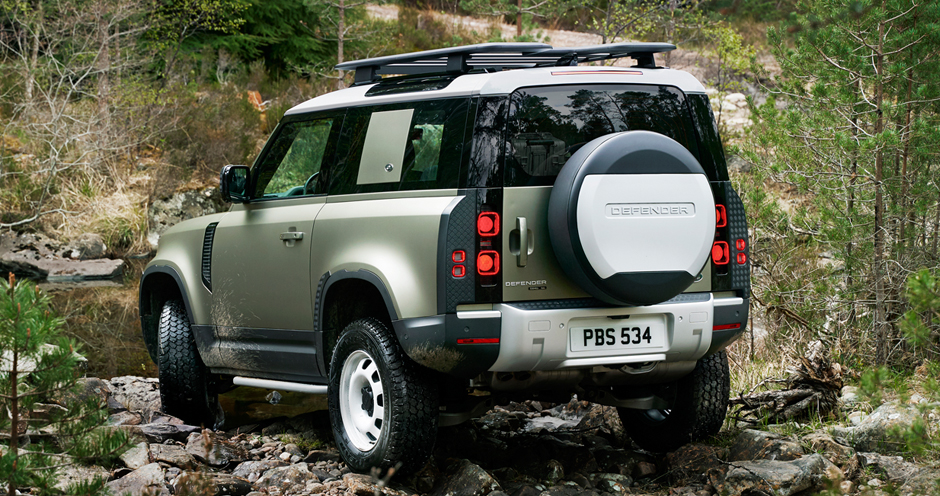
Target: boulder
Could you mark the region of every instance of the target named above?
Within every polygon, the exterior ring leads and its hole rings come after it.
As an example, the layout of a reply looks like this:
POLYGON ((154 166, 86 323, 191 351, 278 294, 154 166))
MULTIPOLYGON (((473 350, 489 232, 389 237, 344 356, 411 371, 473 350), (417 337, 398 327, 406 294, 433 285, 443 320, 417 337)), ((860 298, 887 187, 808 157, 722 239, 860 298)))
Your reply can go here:
POLYGON ((113 377, 107 382, 111 392, 112 398, 128 410, 136 412, 157 412, 161 410, 159 383, 158 379, 129 376, 113 377))
POLYGON ((353 493, 357 496, 373 496, 377 495, 390 496, 411 496, 411 492, 400 491, 383 485, 377 484, 372 477, 368 475, 350 473, 343 476, 343 481, 346 486, 349 493, 353 493))
POLYGON ((254 484, 257 488, 267 487, 288 488, 297 485, 304 485, 315 477, 309 470, 305 463, 298 463, 296 464, 270 469, 263 474, 254 484))
POLYGON ((193 469, 196 465, 196 459, 181 446, 170 444, 155 444, 150 446, 150 451, 154 461, 161 462, 184 469, 193 469))
POLYGON ((90 482, 97 478, 106 481, 109 477, 110 473, 107 469, 97 466, 69 465, 61 469, 56 472, 56 482, 54 486, 57 490, 64 492, 68 495, 67 488, 71 485, 81 483, 90 482))
POLYGON ((771 494, 782 496, 789 496, 810 489, 822 488, 832 485, 837 488, 843 475, 840 470, 819 454, 812 454, 792 461, 764 460, 733 462, 717 488, 719 493, 731 496, 740 496, 746 494, 771 494))
POLYGON ((833 463, 840 466, 844 465, 854 456, 855 452, 852 448, 838 442, 830 435, 822 432, 815 432, 807 435, 802 438, 802 442, 810 446, 811 451, 821 454, 833 463))
POLYGON ((933 495, 940 494, 940 466, 934 466, 920 469, 914 474, 903 484, 898 492, 899 496, 914 496, 933 495))
POLYGON ((67 258, 82 260, 95 259, 103 257, 107 251, 107 247, 102 236, 96 233, 84 233, 68 244, 62 251, 61 256, 67 258))
POLYGON ((193 494, 217 496, 223 495, 234 496, 245 496, 253 490, 252 485, 246 480, 229 474, 205 472, 185 472, 173 482, 174 494, 193 494))
POLYGON ((186 451, 201 461, 213 466, 223 466, 231 463, 244 461, 249 459, 249 454, 245 448, 226 439, 221 435, 209 430, 204 429, 202 432, 194 432, 190 434, 187 439, 186 451))
POLYGON ((903 484, 917 473, 921 469, 917 464, 906 462, 901 456, 888 456, 875 453, 862 452, 857 454, 859 468, 867 474, 872 474, 896 484, 903 484))
POLYGON ((121 426, 131 435, 139 435, 152 443, 162 443, 168 440, 184 441, 193 433, 197 433, 201 428, 196 426, 184 425, 162 424, 146 424, 134 426, 121 426))
POLYGON ((500 484, 482 468, 465 459, 458 462, 454 471, 437 490, 432 493, 435 496, 484 496, 496 491, 502 490, 500 484))
POLYGON ((730 461, 760 460, 781 460, 785 461, 798 459, 804 455, 803 449, 800 445, 774 433, 750 429, 744 429, 736 438, 730 449, 730 461))
POLYGON ((120 459, 124 462, 125 466, 133 470, 138 469, 154 461, 151 457, 148 443, 142 442, 132 447, 120 456, 120 459))
POLYGON ((850 427, 834 427, 831 432, 834 437, 840 437, 846 439, 853 448, 858 451, 870 452, 899 451, 904 448, 904 438, 898 431, 902 432, 908 430, 920 415, 915 408, 895 403, 885 403, 855 425, 850 427))
POLYGON ((169 496, 170 493, 165 484, 165 474, 163 468, 157 463, 151 463, 140 468, 123 477, 110 482, 106 485, 112 494, 117 495, 122 495, 127 493, 136 495, 143 494, 158 496, 169 496))
POLYGON ((840 406, 844 410, 852 410, 860 401, 858 393, 858 387, 854 386, 844 386, 841 391, 841 395, 839 399, 840 406))
POLYGON ((243 462, 237 465, 233 472, 233 475, 243 478, 252 482, 256 481, 266 472, 271 469, 281 467, 288 466, 288 463, 275 459, 264 459, 266 460, 250 461, 243 462))

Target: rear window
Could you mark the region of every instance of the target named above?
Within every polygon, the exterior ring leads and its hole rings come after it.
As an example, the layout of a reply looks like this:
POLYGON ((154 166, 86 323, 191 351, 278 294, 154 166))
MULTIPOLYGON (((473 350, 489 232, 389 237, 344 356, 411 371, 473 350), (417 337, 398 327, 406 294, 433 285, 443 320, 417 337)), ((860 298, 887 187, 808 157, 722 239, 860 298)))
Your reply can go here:
POLYGON ((612 133, 634 130, 646 130, 666 135, 686 147, 695 157, 699 158, 694 129, 686 96, 677 88, 666 86, 642 85, 579 85, 523 88, 513 93, 511 97, 507 144, 505 186, 551 185, 568 158, 582 146, 596 138, 612 133))

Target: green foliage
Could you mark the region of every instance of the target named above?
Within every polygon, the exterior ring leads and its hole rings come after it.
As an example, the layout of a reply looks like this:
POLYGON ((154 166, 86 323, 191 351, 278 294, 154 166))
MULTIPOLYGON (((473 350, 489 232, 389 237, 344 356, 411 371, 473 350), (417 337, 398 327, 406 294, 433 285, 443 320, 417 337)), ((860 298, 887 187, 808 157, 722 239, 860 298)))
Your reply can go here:
POLYGON ((910 304, 910 308, 904 315, 900 325, 905 336, 915 346, 927 348, 937 352, 940 345, 940 280, 935 272, 928 269, 923 269, 910 275, 907 281, 906 296, 910 304))
MULTIPOLYGON (((46 490, 58 482, 55 477, 57 467, 79 462, 97 462, 109 460, 127 443, 124 432, 98 429, 107 419, 107 410, 96 395, 85 393, 76 371, 81 357, 75 351, 76 345, 60 334, 61 320, 49 312, 49 298, 30 283, 17 283, 11 274, 8 280, 0 281, 0 408, 5 414, 0 416, 0 430, 9 433, 4 446, 0 447, 0 480, 7 485, 10 495, 19 487, 32 486, 46 490), (56 435, 56 445, 30 444, 29 434, 39 429, 52 430, 56 435)), ((103 488, 103 481, 97 480, 71 491, 100 492, 103 488)))
POLYGON ((777 298, 778 306, 792 311, 809 304, 824 316, 824 333, 836 335, 840 351, 879 363, 910 364, 909 353, 936 357, 936 347, 915 349, 897 344, 902 337, 897 321, 908 305, 900 291, 909 273, 935 264, 937 258, 935 218, 937 206, 935 144, 940 137, 940 118, 936 104, 940 91, 934 81, 940 62, 929 54, 940 52, 940 7, 935 3, 908 4, 901 0, 862 4, 847 0, 829 0, 820 2, 801 2, 789 22, 768 31, 768 42, 781 68, 781 75, 773 79, 772 96, 753 116, 756 121, 744 150, 748 160, 758 165, 768 182, 787 185, 790 206, 776 219, 763 218, 754 226, 782 240, 774 257, 784 257, 800 243, 811 243, 814 251, 827 256, 813 265, 819 268, 815 279, 807 279, 798 293, 757 293, 760 298, 777 298))

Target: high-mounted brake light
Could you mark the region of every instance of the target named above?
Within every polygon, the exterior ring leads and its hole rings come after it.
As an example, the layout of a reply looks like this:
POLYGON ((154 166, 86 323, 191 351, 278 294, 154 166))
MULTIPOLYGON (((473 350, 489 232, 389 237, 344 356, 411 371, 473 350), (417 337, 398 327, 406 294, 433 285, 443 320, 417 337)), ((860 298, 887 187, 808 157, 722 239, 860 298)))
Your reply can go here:
POLYGON ((716 228, 726 227, 727 223, 727 215, 725 206, 720 204, 716 204, 716 228))
POLYGON ((499 256, 498 252, 491 250, 485 250, 487 251, 482 251, 478 254, 477 263, 477 270, 480 275, 494 275, 498 274, 500 268, 499 263, 499 256))
POLYGON ((724 241, 717 241, 713 244, 712 253, 712 258, 715 264, 720 265, 725 265, 729 263, 730 259, 730 251, 728 243, 724 241))
POLYGON ((480 236, 487 237, 496 236, 499 232, 499 214, 495 212, 483 212, 479 214, 477 223, 478 233, 480 236))

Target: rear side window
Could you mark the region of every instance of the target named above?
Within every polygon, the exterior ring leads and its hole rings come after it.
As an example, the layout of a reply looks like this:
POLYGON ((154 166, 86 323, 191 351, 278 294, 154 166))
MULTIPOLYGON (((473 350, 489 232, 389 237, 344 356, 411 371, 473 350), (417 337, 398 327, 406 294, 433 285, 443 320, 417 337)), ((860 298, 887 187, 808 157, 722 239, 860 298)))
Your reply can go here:
POLYGON ((580 85, 522 88, 512 94, 508 123, 505 186, 551 185, 568 158, 582 146, 596 138, 612 133, 634 130, 646 130, 666 135, 686 147, 698 159, 699 154, 689 107, 684 94, 675 87, 646 85, 580 85))
POLYGON ((330 194, 342 194, 389 191, 452 188, 457 188, 464 145, 464 133, 470 103, 469 99, 454 99, 356 108, 349 110, 342 135, 338 163, 331 177, 330 194))

